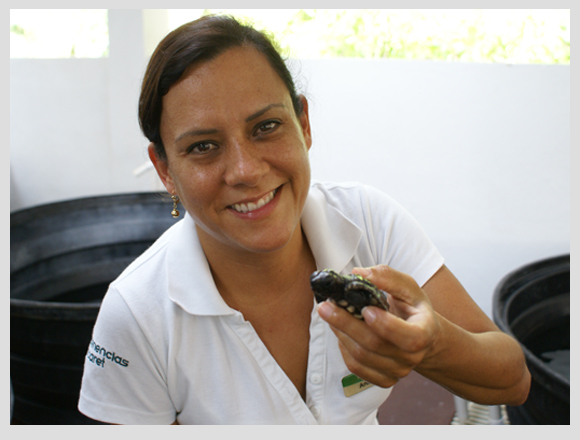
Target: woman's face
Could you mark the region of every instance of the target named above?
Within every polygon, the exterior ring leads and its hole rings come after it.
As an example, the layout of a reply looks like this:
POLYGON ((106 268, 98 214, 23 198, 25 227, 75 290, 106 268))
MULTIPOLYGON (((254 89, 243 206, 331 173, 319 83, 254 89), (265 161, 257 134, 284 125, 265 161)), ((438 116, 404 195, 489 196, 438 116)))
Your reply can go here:
POLYGON ((287 88, 263 55, 253 48, 235 48, 227 51, 211 61, 192 66, 164 97, 160 129, 167 156, 167 162, 158 159, 150 146, 149 153, 163 182, 170 193, 178 195, 184 207, 197 223, 201 244, 254 252, 267 252, 280 249, 300 232, 299 222, 310 184, 310 170, 308 152, 311 145, 311 137, 307 104, 304 99, 304 113, 299 119, 296 115, 287 88))

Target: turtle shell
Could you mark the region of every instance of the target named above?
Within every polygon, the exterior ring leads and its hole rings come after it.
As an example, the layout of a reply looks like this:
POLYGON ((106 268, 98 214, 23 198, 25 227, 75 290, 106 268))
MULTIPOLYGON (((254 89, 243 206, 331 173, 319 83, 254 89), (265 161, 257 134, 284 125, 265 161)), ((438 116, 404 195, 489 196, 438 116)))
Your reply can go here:
POLYGON ((349 275, 342 275, 331 269, 323 269, 313 273, 310 278, 311 287, 314 292, 318 302, 329 300, 346 310, 358 319, 362 319, 362 308, 369 306, 375 306, 388 311, 389 307, 386 293, 361 276, 353 274, 349 275))

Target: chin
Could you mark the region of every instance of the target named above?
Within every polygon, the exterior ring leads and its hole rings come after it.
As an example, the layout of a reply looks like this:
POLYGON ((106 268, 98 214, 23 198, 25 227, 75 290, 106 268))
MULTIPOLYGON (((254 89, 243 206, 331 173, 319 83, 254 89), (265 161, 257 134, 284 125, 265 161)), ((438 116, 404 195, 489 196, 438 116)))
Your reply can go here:
POLYGON ((290 240, 283 241, 277 240, 274 242, 250 243, 248 243, 244 246, 243 244, 242 246, 246 251, 260 254, 271 253, 279 251, 283 249, 287 245, 290 240))
POLYGON ((202 246, 207 245, 213 247, 224 255, 230 252, 256 253, 257 254, 278 252, 283 249, 294 239, 297 231, 299 239, 301 235, 300 221, 295 225, 290 225, 287 223, 282 227, 266 228, 248 230, 244 231, 239 229, 232 234, 220 234, 203 227, 196 225, 202 246))
POLYGON ((241 240, 240 246, 250 252, 261 253, 270 253, 279 251, 285 248, 292 240, 296 229, 292 231, 278 232, 270 232, 261 237, 254 237, 250 240, 241 240))

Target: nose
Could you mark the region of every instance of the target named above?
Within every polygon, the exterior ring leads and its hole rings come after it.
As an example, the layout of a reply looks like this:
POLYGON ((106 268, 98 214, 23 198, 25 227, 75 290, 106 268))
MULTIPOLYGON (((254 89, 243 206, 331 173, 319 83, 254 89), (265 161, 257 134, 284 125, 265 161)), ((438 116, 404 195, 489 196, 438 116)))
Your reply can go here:
POLYGON ((228 155, 227 166, 224 175, 224 180, 229 186, 244 185, 251 187, 257 186, 261 180, 269 170, 269 164, 263 157, 259 147, 247 140, 237 140, 230 143, 228 150, 228 155))

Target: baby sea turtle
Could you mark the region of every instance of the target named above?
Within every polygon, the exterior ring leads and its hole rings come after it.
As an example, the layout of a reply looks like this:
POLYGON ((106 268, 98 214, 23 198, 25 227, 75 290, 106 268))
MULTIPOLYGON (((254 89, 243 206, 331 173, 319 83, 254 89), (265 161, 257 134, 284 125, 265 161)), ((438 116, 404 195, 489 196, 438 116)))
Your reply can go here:
POLYGON ((367 306, 376 306, 388 311, 389 309, 386 293, 380 290, 370 282, 359 275, 342 275, 330 269, 315 271, 310 278, 311 287, 315 294, 317 301, 319 302, 329 299, 334 303, 345 309, 355 317, 362 320, 362 309, 367 306))

